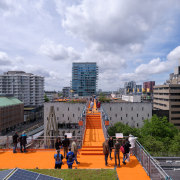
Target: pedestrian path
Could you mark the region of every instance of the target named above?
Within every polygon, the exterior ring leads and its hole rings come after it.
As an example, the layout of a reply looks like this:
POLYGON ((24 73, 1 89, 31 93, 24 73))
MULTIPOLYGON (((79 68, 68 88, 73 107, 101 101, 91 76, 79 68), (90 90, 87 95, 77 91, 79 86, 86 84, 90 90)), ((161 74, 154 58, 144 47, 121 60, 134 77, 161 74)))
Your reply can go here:
MULTIPOLYGON (((102 127, 101 120, 101 116, 96 108, 96 104, 94 103, 93 113, 88 108, 87 112, 86 123, 86 127, 83 145, 77 158, 80 164, 76 165, 74 162, 73 168, 82 169, 114 169, 114 164, 115 164, 113 155, 114 153, 113 151, 112 154, 113 159, 108 161, 108 166, 105 166, 105 162, 104 158, 102 145, 105 140, 102 127)), ((54 154, 57 152, 54 150, 46 150, 42 151, 38 151, 31 152, 25 153, 19 153, 13 154, 12 151, 0 152, 0 169, 12 169, 16 167, 24 169, 32 169, 36 168, 43 169, 54 169, 54 154)), ((131 156, 130 162, 125 165, 121 163, 121 167, 116 168, 117 173, 120 180, 130 180, 134 179, 143 180, 150 180, 149 176, 148 176, 143 168, 135 156, 131 156)), ((68 167, 64 158, 62 169, 67 169, 68 167)), ((122 163, 122 153, 120 153, 120 160, 122 163)), ((62 153, 64 152, 59 152, 62 153)))

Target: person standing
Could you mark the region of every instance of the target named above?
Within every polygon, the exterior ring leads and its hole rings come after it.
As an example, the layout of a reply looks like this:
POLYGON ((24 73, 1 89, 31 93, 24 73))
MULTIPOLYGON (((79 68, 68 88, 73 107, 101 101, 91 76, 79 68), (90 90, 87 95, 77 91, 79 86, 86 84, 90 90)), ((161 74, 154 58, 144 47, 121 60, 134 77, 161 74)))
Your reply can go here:
POLYGON ((109 148, 110 160, 112 160, 111 154, 112 152, 113 147, 114 147, 113 139, 114 138, 110 137, 108 142, 109 148))
POLYGON ((136 142, 137 137, 134 137, 134 136, 130 134, 129 137, 129 139, 128 139, 131 145, 130 150, 130 154, 133 155, 134 155, 135 144, 136 142))
POLYGON ((107 138, 103 144, 103 152, 105 156, 105 165, 107 166, 108 165, 108 161, 109 149, 108 140, 107 138))
POLYGON ((63 161, 63 156, 64 155, 60 154, 60 150, 61 149, 57 150, 57 154, 54 155, 55 163, 55 169, 61 169, 62 163, 63 165, 62 159, 63 161))
POLYGON ((129 139, 127 139, 124 146, 124 151, 125 151, 123 155, 123 164, 127 165, 126 164, 125 160, 126 161, 127 158, 128 160, 129 154, 129 153, 131 145, 128 140, 129 139))
POLYGON ((20 148, 22 153, 23 153, 23 149, 24 147, 24 152, 28 152, 26 150, 27 139, 27 135, 25 133, 25 131, 24 131, 21 136, 20 139, 20 148))
POLYGON ((74 154, 75 158, 74 158, 76 162, 76 164, 80 164, 81 163, 77 161, 77 152, 78 154, 77 142, 76 144, 77 140, 74 140, 71 145, 71 150, 74 154))
POLYGON ((114 155, 115 159, 115 166, 117 166, 117 158, 119 163, 118 164, 119 168, 120 166, 120 155, 119 157, 120 151, 120 144, 118 140, 117 139, 114 147, 115 149, 114 155))
POLYGON ((64 136, 65 138, 62 142, 63 147, 64 151, 64 156, 65 158, 68 152, 68 149, 70 142, 68 138, 67 139, 67 135, 64 136))
POLYGON ((13 149, 13 153, 16 153, 17 146, 18 140, 19 137, 17 131, 13 136, 13 142, 14 146, 13 149))
POLYGON ((67 152, 66 160, 67 159, 68 168, 71 169, 72 169, 72 164, 73 166, 75 156, 73 152, 72 152, 70 147, 68 154, 67 152))
POLYGON ((62 145, 62 143, 60 138, 57 138, 56 141, 55 146, 56 150, 60 150, 60 148, 62 145))

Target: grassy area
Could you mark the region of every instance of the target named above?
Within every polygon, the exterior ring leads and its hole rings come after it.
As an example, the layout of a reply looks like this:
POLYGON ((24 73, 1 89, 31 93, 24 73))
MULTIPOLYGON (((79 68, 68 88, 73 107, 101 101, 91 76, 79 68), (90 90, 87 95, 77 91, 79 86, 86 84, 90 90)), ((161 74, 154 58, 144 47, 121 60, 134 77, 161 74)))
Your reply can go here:
POLYGON ((91 169, 84 170, 86 169, 71 169, 73 170, 66 169, 62 170, 48 169, 31 169, 31 171, 35 172, 40 173, 51 176, 64 179, 65 180, 85 180, 83 179, 90 180, 107 180, 111 179, 112 180, 116 180, 117 178, 116 172, 115 170, 107 169, 99 169, 95 170, 91 169))

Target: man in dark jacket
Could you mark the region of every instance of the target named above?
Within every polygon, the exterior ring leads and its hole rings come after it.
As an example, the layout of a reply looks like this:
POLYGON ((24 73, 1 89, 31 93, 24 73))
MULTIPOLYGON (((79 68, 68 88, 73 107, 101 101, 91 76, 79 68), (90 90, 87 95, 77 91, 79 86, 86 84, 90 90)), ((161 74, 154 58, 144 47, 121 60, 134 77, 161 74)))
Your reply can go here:
POLYGON ((103 152, 105 156, 105 164, 107 167, 108 163, 107 161, 108 159, 109 151, 108 138, 103 144, 103 152))
POLYGON ((127 138, 125 145, 124 143, 124 149, 125 151, 123 155, 123 164, 126 164, 126 162, 125 162, 129 155, 129 153, 131 145, 128 140, 127 138))
POLYGON ((62 142, 62 143, 64 150, 64 156, 65 158, 68 152, 68 148, 70 144, 70 142, 68 138, 67 139, 67 135, 65 135, 65 138, 62 142))
POLYGON ((111 154, 113 146, 114 146, 113 139, 114 138, 110 137, 108 142, 109 148, 110 159, 112 160, 111 154))
POLYGON ((18 140, 19 137, 17 131, 13 136, 13 142, 14 146, 13 149, 13 153, 16 153, 17 146, 18 140))
POLYGON ((21 152, 23 152, 23 148, 24 148, 24 152, 28 152, 26 150, 27 139, 27 135, 25 133, 25 131, 24 131, 21 136, 20 139, 20 146, 21 152))
POLYGON ((119 141, 117 140, 114 147, 115 147, 114 158, 115 156, 115 166, 117 166, 117 158, 119 163, 118 164, 119 168, 120 166, 120 155, 119 157, 120 150, 120 146, 121 148, 119 141))

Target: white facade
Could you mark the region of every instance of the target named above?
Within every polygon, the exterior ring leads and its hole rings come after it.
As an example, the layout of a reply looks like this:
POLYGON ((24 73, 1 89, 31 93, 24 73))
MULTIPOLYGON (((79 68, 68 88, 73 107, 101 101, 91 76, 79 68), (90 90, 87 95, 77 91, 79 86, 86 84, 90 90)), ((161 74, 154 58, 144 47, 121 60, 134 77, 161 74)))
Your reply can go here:
POLYGON ((142 127, 145 119, 150 119, 152 116, 152 105, 151 103, 143 102, 139 103, 137 102, 131 103, 133 102, 124 102, 120 103, 103 103, 102 106, 108 116, 110 121, 110 125, 113 125, 118 122, 121 122, 128 125, 132 127, 142 127))
POLYGON ((127 96, 129 95, 122 95, 122 100, 130 102, 141 102, 141 96, 139 95, 127 96))
POLYGON ((9 71, 0 76, 0 95, 9 94, 10 94, 17 98, 23 102, 24 102, 24 106, 39 106, 43 105, 44 101, 44 77, 39 76, 31 74, 32 73, 26 73, 22 71, 9 71))

